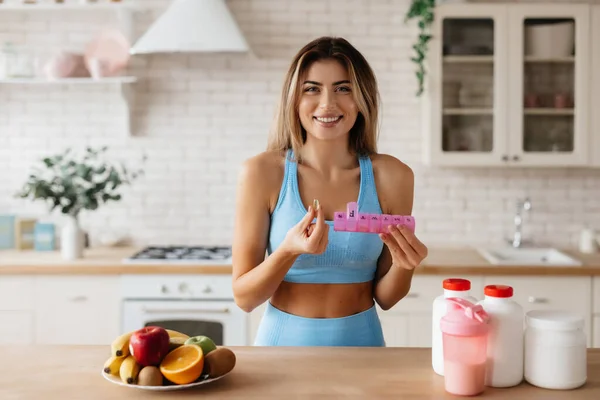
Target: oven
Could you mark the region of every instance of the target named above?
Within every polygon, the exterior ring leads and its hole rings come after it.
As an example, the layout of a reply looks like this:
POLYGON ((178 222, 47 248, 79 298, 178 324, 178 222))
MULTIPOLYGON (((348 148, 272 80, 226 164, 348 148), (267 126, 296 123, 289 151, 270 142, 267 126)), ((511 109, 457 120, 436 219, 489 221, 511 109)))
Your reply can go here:
POLYGON ((243 346, 249 344, 248 328, 249 324, 249 315, 239 308, 233 300, 232 283, 231 275, 207 275, 195 274, 193 275, 123 275, 121 281, 122 315, 121 332, 128 332, 152 325, 174 330, 193 336, 202 335, 210 337, 217 345, 228 346, 243 346))

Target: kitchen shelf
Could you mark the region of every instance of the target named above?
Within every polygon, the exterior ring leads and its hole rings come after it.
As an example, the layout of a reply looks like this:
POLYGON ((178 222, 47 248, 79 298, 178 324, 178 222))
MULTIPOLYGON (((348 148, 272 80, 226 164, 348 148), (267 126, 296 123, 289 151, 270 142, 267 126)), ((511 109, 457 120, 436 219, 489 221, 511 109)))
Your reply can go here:
POLYGON ((442 111, 444 115, 493 115, 493 108, 446 108, 442 111))
POLYGON ((574 63, 575 61, 575 56, 565 57, 547 58, 543 57, 529 56, 525 56, 524 60, 525 60, 526 63, 574 63))
POLYGON ((5 4, 0 4, 0 11, 34 11, 99 11, 104 10, 108 11, 127 10, 133 10, 140 9, 140 6, 136 3, 132 2, 114 3, 101 3, 80 4, 78 3, 50 4, 43 3, 37 4, 13 4, 9 3, 5 4))
POLYGON ((524 114, 527 115, 553 116, 570 116, 574 115, 574 109, 567 108, 563 109, 543 108, 524 108, 524 114))
POLYGON ((493 63, 494 59, 494 55, 451 55, 449 56, 444 56, 442 60, 446 63, 493 63))

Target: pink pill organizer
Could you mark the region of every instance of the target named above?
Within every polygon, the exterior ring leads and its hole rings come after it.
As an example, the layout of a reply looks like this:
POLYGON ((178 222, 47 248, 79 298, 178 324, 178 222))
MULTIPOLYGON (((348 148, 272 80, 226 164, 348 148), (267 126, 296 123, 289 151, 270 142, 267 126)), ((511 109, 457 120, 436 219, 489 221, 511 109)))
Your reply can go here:
POLYGON ((358 213, 358 208, 356 202, 347 203, 347 212, 335 212, 334 217, 334 231, 349 232, 378 233, 388 232, 388 225, 402 225, 408 227, 413 233, 415 230, 415 217, 409 216, 382 214, 376 214, 358 213))

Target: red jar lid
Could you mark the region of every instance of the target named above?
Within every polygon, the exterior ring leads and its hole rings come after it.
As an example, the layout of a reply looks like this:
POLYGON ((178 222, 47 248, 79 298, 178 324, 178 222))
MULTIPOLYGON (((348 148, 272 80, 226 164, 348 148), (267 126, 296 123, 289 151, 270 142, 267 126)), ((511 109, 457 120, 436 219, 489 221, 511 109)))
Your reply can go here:
POLYGON ((503 285, 489 285, 484 288, 484 294, 487 296, 501 298, 507 298, 513 296, 513 289, 511 286, 503 285))
POLYGON ((453 278, 448 278, 450 279, 445 279, 443 282, 443 288, 448 290, 457 291, 467 291, 471 289, 471 283, 469 280, 465 279, 453 278))

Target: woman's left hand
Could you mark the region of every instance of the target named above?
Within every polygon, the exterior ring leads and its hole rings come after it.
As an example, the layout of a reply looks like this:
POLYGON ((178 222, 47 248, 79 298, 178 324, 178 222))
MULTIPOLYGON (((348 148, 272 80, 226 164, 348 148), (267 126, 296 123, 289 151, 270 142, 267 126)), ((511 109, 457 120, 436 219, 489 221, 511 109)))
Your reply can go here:
POLYGON ((427 257, 428 251, 427 247, 416 237, 414 233, 407 228, 401 225, 395 226, 390 224, 389 229, 389 233, 383 233, 379 235, 383 242, 387 245, 392 257, 392 265, 407 270, 413 270, 427 257))

